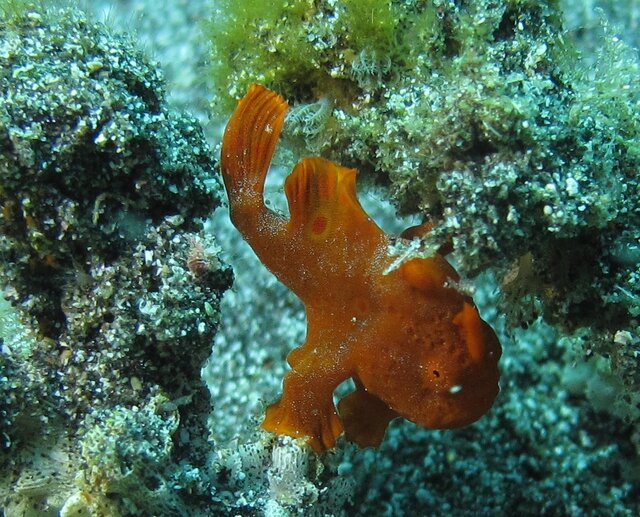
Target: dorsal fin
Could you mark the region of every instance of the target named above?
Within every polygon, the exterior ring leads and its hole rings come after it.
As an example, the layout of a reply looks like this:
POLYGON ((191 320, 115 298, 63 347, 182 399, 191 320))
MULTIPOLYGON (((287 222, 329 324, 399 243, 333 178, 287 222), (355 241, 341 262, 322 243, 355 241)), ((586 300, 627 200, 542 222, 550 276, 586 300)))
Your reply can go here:
POLYGON ((221 161, 221 168, 225 185, 231 201, 234 195, 262 196, 265 178, 281 131, 288 106, 285 100, 279 95, 257 84, 252 84, 245 96, 241 99, 226 128, 223 138, 221 161))
POLYGON ((320 238, 326 236, 338 225, 350 226, 354 224, 363 224, 370 223, 374 225, 361 206, 357 198, 355 184, 357 170, 346 168, 325 159, 317 157, 306 158, 296 165, 293 171, 287 178, 285 184, 285 191, 288 201, 291 218, 290 225, 294 228, 303 227, 311 238, 320 238))

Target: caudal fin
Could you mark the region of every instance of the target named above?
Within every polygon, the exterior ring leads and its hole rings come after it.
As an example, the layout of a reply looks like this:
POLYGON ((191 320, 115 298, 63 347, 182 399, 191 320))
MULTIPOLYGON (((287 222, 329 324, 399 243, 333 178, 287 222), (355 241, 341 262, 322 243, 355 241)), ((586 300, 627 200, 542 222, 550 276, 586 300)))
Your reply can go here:
POLYGON ((236 197, 244 195, 262 197, 265 179, 283 124, 288 105, 281 96, 257 84, 253 84, 238 104, 227 126, 223 137, 221 157, 221 169, 230 204, 234 203, 236 197))

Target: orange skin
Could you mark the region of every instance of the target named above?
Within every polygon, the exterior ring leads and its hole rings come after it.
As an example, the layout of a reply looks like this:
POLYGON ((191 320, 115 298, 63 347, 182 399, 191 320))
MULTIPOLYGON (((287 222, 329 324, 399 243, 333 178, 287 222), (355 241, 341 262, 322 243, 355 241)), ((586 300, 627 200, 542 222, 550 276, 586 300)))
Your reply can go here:
POLYGON ((395 257, 388 254, 390 239, 362 209, 355 192, 356 170, 345 168, 322 158, 306 158, 296 165, 284 184, 291 218, 287 219, 266 208, 263 197, 264 182, 288 107, 282 96, 254 84, 235 109, 223 137, 221 167, 229 201, 231 220, 265 265, 304 302, 308 322, 306 342, 287 356, 292 370, 285 376, 282 399, 268 407, 262 428, 277 434, 306 438, 316 453, 334 446, 337 437, 344 431, 348 439, 362 446, 378 446, 391 419, 401 416, 427 428, 457 428, 472 423, 489 410, 498 392, 500 345, 494 332, 480 317, 472 299, 454 288, 459 275, 440 253, 426 259, 416 257, 387 272, 395 257), (356 390, 340 400, 337 411, 333 401, 335 387, 350 377, 355 380, 356 390))

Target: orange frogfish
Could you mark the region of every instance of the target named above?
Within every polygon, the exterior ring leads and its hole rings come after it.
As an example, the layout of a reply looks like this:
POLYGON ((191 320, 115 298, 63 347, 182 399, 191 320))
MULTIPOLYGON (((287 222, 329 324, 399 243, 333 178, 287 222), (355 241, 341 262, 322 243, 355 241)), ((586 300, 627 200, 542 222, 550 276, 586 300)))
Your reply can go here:
POLYGON ((392 241, 364 211, 356 196, 356 171, 319 157, 306 158, 296 165, 284 184, 290 215, 289 220, 267 208, 263 196, 264 183, 288 106, 282 96, 255 84, 239 102, 225 130, 222 147, 221 167, 229 202, 231 220, 268 269, 304 302, 308 324, 306 342, 287 356, 291 369, 284 378, 282 399, 268 407, 262 428, 277 434, 305 438, 316 453, 332 447, 340 433, 361 446, 378 446, 391 419, 402 417, 427 428, 456 428, 472 423, 489 410, 498 392, 500 344, 492 328, 481 318, 471 298, 456 289, 457 273, 441 254, 407 260, 396 267, 388 250, 392 241), (336 410, 333 399, 335 387, 351 377, 356 389, 341 399, 336 410))

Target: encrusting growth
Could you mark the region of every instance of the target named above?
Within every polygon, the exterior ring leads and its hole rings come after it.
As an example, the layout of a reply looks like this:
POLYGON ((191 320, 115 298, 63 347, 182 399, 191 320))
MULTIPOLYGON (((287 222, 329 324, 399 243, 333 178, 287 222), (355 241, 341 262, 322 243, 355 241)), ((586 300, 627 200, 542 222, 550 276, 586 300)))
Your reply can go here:
POLYGON ((265 265, 304 301, 308 323, 306 343, 287 356, 292 369, 285 377, 282 399, 269 407, 262 427, 277 434, 306 438, 316 452, 331 448, 344 429, 347 438, 362 446, 377 446, 381 441, 390 420, 401 416, 427 428, 453 428, 470 424, 489 410, 498 392, 500 345, 494 332, 480 317, 471 298, 455 289, 458 274, 439 253, 427 259, 410 259, 394 269, 389 267, 395 259, 387 251, 391 240, 362 209, 355 192, 356 171, 318 157, 303 159, 284 182, 291 216, 286 219, 266 208, 263 198, 264 182, 288 107, 282 96, 254 84, 238 105, 227 126, 223 140, 221 166, 229 201, 231 219, 265 265), (340 401, 337 412, 333 402, 334 389, 349 377, 355 381, 356 389, 340 401))

